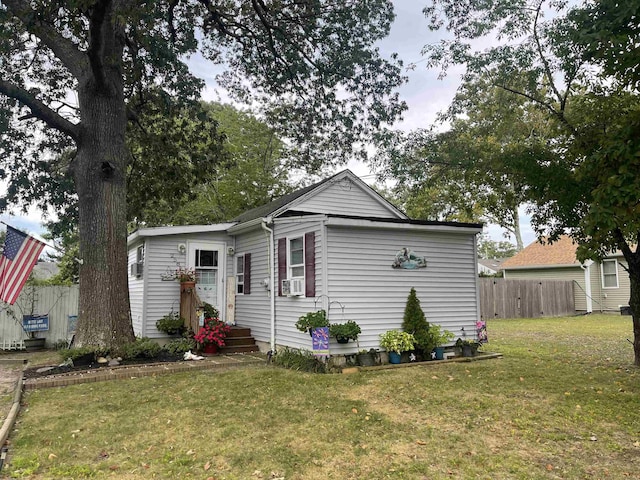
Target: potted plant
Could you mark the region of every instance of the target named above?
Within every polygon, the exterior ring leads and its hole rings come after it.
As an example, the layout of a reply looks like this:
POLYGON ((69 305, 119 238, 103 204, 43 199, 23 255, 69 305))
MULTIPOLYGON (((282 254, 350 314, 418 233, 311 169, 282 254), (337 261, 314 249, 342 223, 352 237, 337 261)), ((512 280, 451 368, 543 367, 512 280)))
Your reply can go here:
POLYGON ((459 349, 460 349, 463 357, 470 357, 474 356, 477 350, 478 346, 477 342, 459 338, 454 345, 459 349))
POLYGON ((348 343, 349 340, 356 340, 358 336, 361 332, 361 328, 359 326, 354 320, 349 320, 345 323, 341 323, 331 324, 329 327, 329 332, 330 336, 335 337, 338 343, 348 343))
POLYGON ((388 351, 390 363, 401 363, 400 353, 414 349, 415 341, 414 336, 411 334, 406 332, 394 330, 390 330, 380 335, 380 346, 388 351))
POLYGON ((455 337, 453 332, 446 330, 442 329, 439 325, 432 324, 429 328, 430 336, 434 344, 435 360, 444 360, 444 345, 452 341, 455 337))
POLYGON ((170 313, 164 316, 156 322, 156 328, 160 331, 166 334, 171 336, 176 335, 181 335, 184 331, 186 327, 184 326, 185 321, 177 312, 171 311, 170 313))
POLYGON ((219 318, 205 318, 204 325, 194 337, 194 339, 199 346, 206 353, 213 354, 217 353, 218 348, 225 346, 225 338, 231 332, 231 327, 218 319, 219 318))
POLYGON ((298 321, 295 323, 297 329, 302 332, 308 332, 311 336, 313 328, 328 327, 329 323, 327 319, 326 312, 324 309, 312 312, 308 312, 307 314, 300 316, 298 321))
POLYGON ((194 268, 190 268, 184 267, 179 266, 175 272, 175 277, 180 283, 191 282, 196 282, 196 273, 194 268))
POLYGON ((377 350, 373 348, 368 350, 364 349, 359 351, 356 356, 357 361, 359 365, 367 367, 368 366, 374 366, 376 363, 377 350))

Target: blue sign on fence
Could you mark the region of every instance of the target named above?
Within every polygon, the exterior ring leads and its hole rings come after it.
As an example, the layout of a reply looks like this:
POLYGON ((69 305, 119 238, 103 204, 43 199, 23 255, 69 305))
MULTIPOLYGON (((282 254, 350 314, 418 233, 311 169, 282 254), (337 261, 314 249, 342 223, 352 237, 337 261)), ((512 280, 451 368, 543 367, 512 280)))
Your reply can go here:
POLYGON ((49 320, 48 313, 44 315, 23 315, 23 328, 25 332, 49 331, 49 320))

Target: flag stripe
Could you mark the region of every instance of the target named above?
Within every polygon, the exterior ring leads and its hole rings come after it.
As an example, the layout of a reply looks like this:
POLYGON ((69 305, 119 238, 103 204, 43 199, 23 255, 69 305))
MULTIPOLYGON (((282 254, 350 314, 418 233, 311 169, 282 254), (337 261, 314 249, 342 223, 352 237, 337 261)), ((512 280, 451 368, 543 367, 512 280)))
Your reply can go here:
POLYGON ((0 262, 0 300, 10 304, 14 304, 37 261, 37 260, 45 245, 36 239, 10 227, 7 227, 7 233, 4 250, 0 262))

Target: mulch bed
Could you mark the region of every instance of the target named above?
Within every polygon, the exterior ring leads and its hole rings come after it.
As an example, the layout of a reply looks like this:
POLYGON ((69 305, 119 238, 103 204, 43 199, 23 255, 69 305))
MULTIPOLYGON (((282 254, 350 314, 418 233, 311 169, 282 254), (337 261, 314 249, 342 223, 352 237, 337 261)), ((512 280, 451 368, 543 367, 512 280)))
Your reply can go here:
POLYGON ((88 365, 74 366, 63 365, 51 366, 45 366, 41 365, 27 368, 23 371, 23 378, 28 379, 48 377, 60 375, 88 372, 96 372, 102 369, 128 367, 147 366, 151 364, 166 363, 184 363, 182 356, 173 356, 165 355, 160 357, 150 358, 141 358, 125 360, 121 361, 118 367, 111 366, 107 363, 103 363, 93 362, 88 365))

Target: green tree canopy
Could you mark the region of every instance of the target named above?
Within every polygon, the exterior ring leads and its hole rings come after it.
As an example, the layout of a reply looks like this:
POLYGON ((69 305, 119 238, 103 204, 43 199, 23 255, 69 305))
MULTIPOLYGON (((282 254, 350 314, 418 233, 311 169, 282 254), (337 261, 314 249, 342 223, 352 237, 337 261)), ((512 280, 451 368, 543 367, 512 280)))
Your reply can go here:
MULTIPOLYGON (((640 239, 640 217, 637 213, 640 181, 634 173, 638 171, 640 122, 637 83, 637 48, 630 48, 638 43, 637 6, 621 6, 616 2, 585 2, 579 5, 543 0, 511 0, 495 3, 472 0, 434 0, 424 9, 433 29, 445 28, 452 33, 452 38, 424 47, 428 65, 446 70, 452 65, 461 64, 466 68, 463 89, 483 84, 510 94, 513 107, 523 106, 519 114, 524 123, 530 112, 542 115, 546 126, 540 130, 541 140, 533 155, 506 158, 509 169, 526 185, 526 197, 533 205, 532 221, 539 235, 546 235, 552 240, 567 232, 580 243, 578 254, 581 259, 602 257, 606 252, 621 250, 627 262, 631 284, 630 304, 633 314, 635 363, 640 365, 640 254, 637 249, 640 239), (487 35, 501 39, 501 45, 479 51, 473 48, 473 42, 487 35)), ((456 113, 465 116, 471 112, 462 106, 456 113)))
MULTIPOLYGON (((80 293, 77 343, 103 345, 116 348, 133 339, 128 297, 126 259, 127 213, 127 175, 136 172, 134 161, 147 161, 133 156, 126 139, 127 125, 138 119, 148 134, 158 137, 166 119, 162 113, 195 108, 203 82, 191 73, 185 59, 198 52, 222 70, 217 82, 235 98, 260 108, 270 124, 278 127, 278 134, 290 142, 299 162, 312 168, 343 162, 355 155, 365 155, 364 143, 380 125, 394 121, 405 107, 393 90, 403 82, 398 59, 381 59, 374 42, 387 35, 394 15, 391 3, 386 0, 336 2, 287 0, 271 4, 262 0, 213 2, 197 0, 126 2, 122 0, 59 0, 48 2, 2 0, 0 11, 0 177, 11 184, 2 202, 27 202, 40 198, 40 206, 62 204, 69 191, 77 198, 80 266, 80 293), (139 119, 150 104, 159 111, 157 116, 147 114, 150 126, 139 119), (59 188, 62 181, 73 181, 73 189, 59 188)), ((216 139, 215 131, 194 131, 195 123, 184 122, 179 128, 216 139)), ((160 144, 153 140, 147 148, 157 150, 160 144)))

